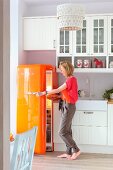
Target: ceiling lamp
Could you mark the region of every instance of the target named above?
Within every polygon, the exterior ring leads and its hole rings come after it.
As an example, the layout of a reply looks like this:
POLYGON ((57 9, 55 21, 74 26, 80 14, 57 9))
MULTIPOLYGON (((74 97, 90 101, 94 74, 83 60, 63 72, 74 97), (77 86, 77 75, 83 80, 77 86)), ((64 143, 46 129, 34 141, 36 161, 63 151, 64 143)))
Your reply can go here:
POLYGON ((75 4, 72 4, 68 3, 70 4, 66 4, 58 5, 57 8, 57 14, 58 22, 58 26, 60 29, 61 30, 79 30, 83 28, 83 21, 85 13, 84 9, 83 7, 79 5, 79 6, 75 4))

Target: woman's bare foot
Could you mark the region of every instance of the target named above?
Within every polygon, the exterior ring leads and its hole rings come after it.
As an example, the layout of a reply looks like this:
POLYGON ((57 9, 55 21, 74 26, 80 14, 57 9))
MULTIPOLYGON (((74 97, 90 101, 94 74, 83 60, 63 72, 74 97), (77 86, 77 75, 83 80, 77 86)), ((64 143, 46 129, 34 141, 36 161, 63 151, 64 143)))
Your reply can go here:
POLYGON ((70 155, 65 153, 56 157, 61 158, 68 158, 68 159, 72 156, 70 155))
POLYGON ((79 150, 77 153, 73 153, 71 157, 67 159, 73 160, 77 159, 77 158, 81 153, 79 150))

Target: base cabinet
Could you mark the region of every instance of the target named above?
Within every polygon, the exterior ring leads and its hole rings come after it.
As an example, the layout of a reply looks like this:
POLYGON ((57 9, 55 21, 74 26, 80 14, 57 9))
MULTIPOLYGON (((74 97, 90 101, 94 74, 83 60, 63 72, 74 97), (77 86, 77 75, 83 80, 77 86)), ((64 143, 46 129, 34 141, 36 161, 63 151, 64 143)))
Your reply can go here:
POLYGON ((77 143, 78 144, 85 144, 100 145, 106 145, 107 143, 107 127, 92 127, 88 126, 90 127, 86 126, 88 127, 82 126, 73 126, 73 136, 75 140, 77 143))
POLYGON ((78 144, 84 144, 101 145, 106 145, 107 143, 107 110, 101 110, 104 109, 100 107, 99 110, 77 110, 74 117, 73 122, 73 133, 74 137, 77 141, 78 144))
POLYGON ((113 145, 113 104, 108 104, 108 145, 113 145))
MULTIPOLYGON (((74 139, 78 145, 85 147, 86 146, 92 147, 93 151, 91 152, 94 152, 94 147, 97 148, 98 148, 97 151, 95 149, 95 153, 97 152, 98 154, 99 148, 103 148, 103 153, 107 152, 105 150, 105 148, 110 146, 107 144, 112 145, 113 141, 112 128, 113 130, 113 125, 112 121, 110 124, 110 120, 113 120, 113 114, 109 114, 109 116, 108 117, 107 105, 107 101, 79 101, 77 105, 77 109, 75 115, 73 119, 72 126, 72 130, 74 139), (109 144, 108 142, 109 140, 109 144)), ((60 114, 58 103, 54 103, 54 146, 56 146, 57 150, 61 150, 63 146, 65 146, 63 141, 60 138, 58 134, 60 121, 61 112, 60 114)), ((113 112, 113 108, 110 108, 111 112, 113 112)))

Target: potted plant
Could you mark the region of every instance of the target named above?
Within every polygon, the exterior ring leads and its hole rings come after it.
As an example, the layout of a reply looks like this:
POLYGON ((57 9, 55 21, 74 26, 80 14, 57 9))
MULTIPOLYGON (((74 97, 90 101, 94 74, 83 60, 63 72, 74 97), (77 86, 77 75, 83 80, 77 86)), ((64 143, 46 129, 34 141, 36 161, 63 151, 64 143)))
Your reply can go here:
POLYGON ((103 95, 104 100, 105 99, 109 99, 107 100, 112 99, 113 99, 113 88, 112 88, 108 90, 105 90, 104 94, 103 95))

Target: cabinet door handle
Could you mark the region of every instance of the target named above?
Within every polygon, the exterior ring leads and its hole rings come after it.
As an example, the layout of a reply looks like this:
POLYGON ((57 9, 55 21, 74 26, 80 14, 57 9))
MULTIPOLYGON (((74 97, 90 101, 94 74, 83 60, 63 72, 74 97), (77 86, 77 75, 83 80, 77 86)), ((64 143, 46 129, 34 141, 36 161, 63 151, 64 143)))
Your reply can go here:
POLYGON ((53 48, 56 48, 56 42, 57 41, 53 40, 53 48))
POLYGON ((93 114, 93 112, 89 112, 91 111, 87 112, 84 112, 84 114, 93 114))

